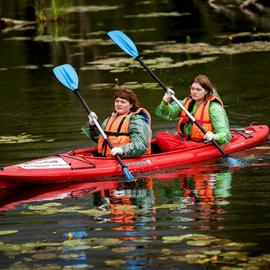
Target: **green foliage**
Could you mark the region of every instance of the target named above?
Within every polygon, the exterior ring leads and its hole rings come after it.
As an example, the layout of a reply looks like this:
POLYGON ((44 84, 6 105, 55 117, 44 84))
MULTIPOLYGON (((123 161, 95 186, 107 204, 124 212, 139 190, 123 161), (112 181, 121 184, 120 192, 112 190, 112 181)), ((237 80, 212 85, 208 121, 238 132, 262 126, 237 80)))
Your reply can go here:
POLYGON ((47 1, 45 0, 37 0, 34 7, 35 9, 35 13, 38 20, 38 21, 42 22, 49 21, 56 21, 63 20, 66 13, 67 8, 68 8, 73 5, 73 0, 51 0, 50 3, 50 7, 46 6, 47 1))

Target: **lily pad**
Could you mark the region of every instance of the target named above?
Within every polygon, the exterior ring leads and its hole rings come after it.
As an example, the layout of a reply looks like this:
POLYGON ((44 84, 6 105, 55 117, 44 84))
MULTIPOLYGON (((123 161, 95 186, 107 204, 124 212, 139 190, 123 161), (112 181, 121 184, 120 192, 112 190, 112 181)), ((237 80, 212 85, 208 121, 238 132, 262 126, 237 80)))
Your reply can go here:
POLYGON ((113 5, 94 5, 88 5, 86 6, 75 6, 67 8, 65 8, 65 12, 69 13, 73 13, 78 12, 76 13, 89 12, 95 12, 106 11, 115 10, 119 8, 121 6, 113 5))
POLYGON ((90 209, 86 210, 81 210, 78 212, 89 216, 100 216, 107 215, 111 214, 111 211, 107 210, 93 209, 90 209))
POLYGON ((189 245, 196 246, 207 246, 213 243, 213 240, 195 240, 191 241, 187 241, 188 246, 189 245))
POLYGON ((186 13, 170 12, 157 12, 153 13, 143 13, 135 15, 127 15, 124 17, 129 18, 152 18, 159 17, 157 18, 164 17, 176 17, 187 16, 191 16, 191 13, 186 13))
POLYGON ((104 263, 109 266, 112 266, 114 268, 123 267, 121 266, 125 265, 125 261, 121 260, 105 260, 104 263))
POLYGON ((113 252, 121 253, 125 253, 135 251, 136 249, 136 247, 134 246, 124 246, 120 247, 117 247, 112 249, 113 252))
POLYGON ((51 202, 52 203, 48 203, 41 205, 29 205, 28 208, 29 210, 38 211, 47 210, 49 208, 58 207, 62 205, 61 203, 51 202))
POLYGON ((157 208, 155 209, 168 209, 169 208, 170 209, 175 208, 179 208, 180 207, 179 204, 163 204, 155 207, 157 208))
POLYGON ((270 146, 256 146, 255 149, 268 150, 270 149, 270 146))
POLYGON ((42 137, 41 135, 35 135, 35 136, 30 134, 22 133, 16 136, 0 136, 0 144, 8 144, 23 143, 36 142, 41 141, 42 137))
POLYGON ((8 235, 17 233, 19 231, 17 230, 4 230, 0 231, 0 236, 4 235, 8 235))
POLYGON ((253 41, 255 42, 250 42, 238 44, 231 44, 223 46, 215 46, 205 43, 195 43, 183 44, 185 43, 166 44, 158 45, 153 48, 154 52, 165 53, 172 53, 174 54, 179 53, 207 55, 213 55, 228 54, 228 55, 245 53, 256 52, 270 51, 270 42, 264 41, 253 41))
POLYGON ((48 260, 56 258, 58 256, 54 253, 38 253, 33 255, 32 254, 32 258, 34 258, 36 260, 48 260))
POLYGON ((179 236, 166 236, 162 237, 163 242, 166 243, 177 243, 183 241, 186 237, 185 235, 181 235, 179 236))
POLYGON ((224 245, 227 245, 225 246, 234 247, 247 247, 254 246, 258 245, 256 243, 246 242, 230 242, 224 245))

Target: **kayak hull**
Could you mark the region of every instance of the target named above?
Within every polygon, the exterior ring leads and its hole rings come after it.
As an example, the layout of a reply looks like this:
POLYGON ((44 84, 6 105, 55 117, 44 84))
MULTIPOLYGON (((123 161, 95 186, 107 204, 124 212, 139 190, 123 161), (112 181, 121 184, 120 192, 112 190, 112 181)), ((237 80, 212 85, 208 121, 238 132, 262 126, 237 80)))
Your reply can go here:
MULTIPOLYGON (((76 150, 61 154, 5 167, 0 170, 0 183, 2 187, 6 187, 30 184, 38 184, 68 182, 85 181, 97 180, 97 178, 105 178, 123 175, 122 170, 117 161, 114 157, 100 157, 94 156, 97 148, 88 148, 76 150)), ((128 168, 133 174, 160 170, 172 167, 178 167, 183 165, 213 158, 220 157, 220 153, 214 145, 210 144, 191 142, 189 147, 184 149, 168 152, 160 153, 155 140, 153 138, 152 143, 153 154, 134 158, 123 158, 124 163, 128 166, 128 168)), ((222 148, 228 154, 240 151, 248 148, 253 147, 267 139, 269 134, 269 128, 265 125, 259 125, 238 129, 232 130, 232 141, 222 148)))

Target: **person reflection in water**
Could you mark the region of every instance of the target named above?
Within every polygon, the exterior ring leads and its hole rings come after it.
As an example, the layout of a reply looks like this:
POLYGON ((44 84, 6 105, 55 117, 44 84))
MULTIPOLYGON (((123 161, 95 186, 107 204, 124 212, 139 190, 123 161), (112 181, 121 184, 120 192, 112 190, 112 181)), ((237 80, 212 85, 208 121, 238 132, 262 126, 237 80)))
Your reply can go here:
POLYGON ((180 189, 183 190, 183 195, 186 197, 190 197, 194 203, 201 205, 213 205, 226 204, 226 198, 230 196, 229 191, 231 187, 231 172, 227 171, 216 173, 203 173, 191 175, 182 176, 182 180, 181 182, 180 189))
POLYGON ((146 224, 153 221, 154 217, 154 197, 151 177, 145 177, 143 182, 143 186, 135 188, 111 189, 103 190, 95 194, 95 205, 102 209, 107 209, 111 211, 113 217, 108 221, 118 224, 113 230, 121 231, 125 232, 125 240, 130 240, 134 238, 132 235, 132 231, 137 230, 140 224, 144 224, 141 230, 147 230, 146 224))

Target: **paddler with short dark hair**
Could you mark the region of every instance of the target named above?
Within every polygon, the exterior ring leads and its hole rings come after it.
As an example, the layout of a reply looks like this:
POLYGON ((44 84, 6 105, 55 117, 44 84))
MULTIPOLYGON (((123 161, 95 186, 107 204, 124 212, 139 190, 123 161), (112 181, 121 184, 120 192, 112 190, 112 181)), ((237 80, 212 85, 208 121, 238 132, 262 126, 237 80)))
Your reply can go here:
POLYGON ((102 125, 104 131, 108 137, 108 139, 114 147, 111 150, 108 144, 100 134, 93 122, 93 118, 97 119, 97 115, 93 111, 89 116, 89 130, 91 139, 98 143, 98 152, 103 156, 114 156, 117 154, 124 156, 131 157, 140 156, 151 153, 151 137, 152 133, 151 128, 151 117, 147 110, 141 107, 137 98, 137 97, 133 91, 122 86, 115 91, 114 111, 110 116, 106 118, 102 125))

